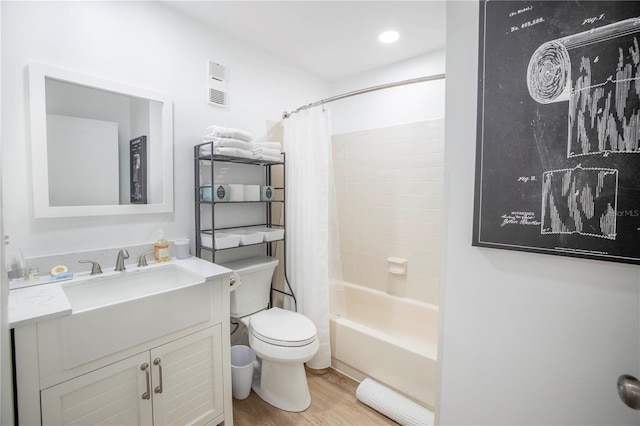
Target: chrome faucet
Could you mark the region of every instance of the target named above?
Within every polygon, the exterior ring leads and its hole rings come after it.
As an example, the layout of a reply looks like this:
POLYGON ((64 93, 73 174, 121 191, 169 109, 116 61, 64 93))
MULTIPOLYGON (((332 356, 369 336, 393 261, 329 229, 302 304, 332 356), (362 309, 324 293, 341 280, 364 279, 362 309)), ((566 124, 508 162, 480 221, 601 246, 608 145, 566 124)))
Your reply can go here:
POLYGON ((129 258, 129 254, 127 250, 125 249, 121 249, 118 253, 115 269, 115 271, 122 271, 126 270, 125 263, 124 265, 124 260, 129 258))
POLYGON ((148 264, 146 260, 146 256, 154 253, 154 251, 150 251, 141 255, 138 262, 138 267, 144 267, 148 266, 148 264))

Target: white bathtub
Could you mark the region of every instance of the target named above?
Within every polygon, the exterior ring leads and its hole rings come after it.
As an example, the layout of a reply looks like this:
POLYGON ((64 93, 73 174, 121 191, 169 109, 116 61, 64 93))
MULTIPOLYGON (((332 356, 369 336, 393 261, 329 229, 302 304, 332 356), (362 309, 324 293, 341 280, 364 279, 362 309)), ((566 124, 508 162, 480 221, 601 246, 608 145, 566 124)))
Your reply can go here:
POLYGON ((360 381, 368 376, 430 408, 435 406, 437 355, 438 306, 436 306, 390 295, 358 285, 334 280, 330 286, 332 367, 360 381))

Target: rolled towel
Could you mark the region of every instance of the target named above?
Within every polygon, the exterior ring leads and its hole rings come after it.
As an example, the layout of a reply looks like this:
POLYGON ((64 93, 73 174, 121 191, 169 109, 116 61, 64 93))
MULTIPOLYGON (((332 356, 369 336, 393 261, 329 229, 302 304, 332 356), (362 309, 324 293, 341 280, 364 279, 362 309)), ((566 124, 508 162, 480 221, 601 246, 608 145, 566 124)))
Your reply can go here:
POLYGON ((404 426, 427 426, 434 425, 434 413, 379 383, 369 378, 365 378, 358 387, 356 391, 356 397, 360 401, 393 420, 404 426))
POLYGON ((232 128, 228 128, 219 126, 211 125, 206 128, 206 134, 218 137, 234 138, 249 142, 252 141, 252 134, 244 130, 232 128))

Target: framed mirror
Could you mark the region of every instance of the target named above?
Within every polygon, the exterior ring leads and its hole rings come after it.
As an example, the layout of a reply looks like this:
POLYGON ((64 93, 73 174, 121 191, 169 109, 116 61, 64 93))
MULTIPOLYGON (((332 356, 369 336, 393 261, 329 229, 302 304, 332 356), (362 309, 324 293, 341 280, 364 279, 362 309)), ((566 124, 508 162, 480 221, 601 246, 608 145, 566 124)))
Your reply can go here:
POLYGON ((91 216, 173 212, 173 113, 171 100, 162 94, 40 64, 30 64, 28 69, 31 129, 31 149, 34 216, 38 218, 91 216))

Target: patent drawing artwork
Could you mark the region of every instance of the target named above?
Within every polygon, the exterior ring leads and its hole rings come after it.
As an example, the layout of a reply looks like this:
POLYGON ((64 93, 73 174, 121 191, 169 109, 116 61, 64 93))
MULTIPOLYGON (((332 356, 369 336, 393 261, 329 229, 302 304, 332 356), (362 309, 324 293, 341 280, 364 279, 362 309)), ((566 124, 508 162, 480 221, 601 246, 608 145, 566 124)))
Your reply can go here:
POLYGON ((527 72, 527 82, 530 96, 538 102, 545 103, 568 101, 569 120, 568 157, 610 152, 638 152, 638 143, 640 120, 637 111, 625 118, 625 108, 632 108, 640 89, 634 82, 639 78, 640 50, 636 33, 640 32, 640 18, 633 18, 544 43, 532 55, 527 72), (572 73, 571 56, 580 59, 572 73), (569 50, 576 50, 570 57, 569 50))
POLYGON ((579 234, 616 240, 617 194, 617 170, 611 169, 586 169, 579 168, 544 172, 542 182, 542 234, 579 234))
POLYGON ((640 263, 640 154, 640 88, 640 4, 632 2, 481 1, 477 161, 473 245, 634 263, 640 263))

